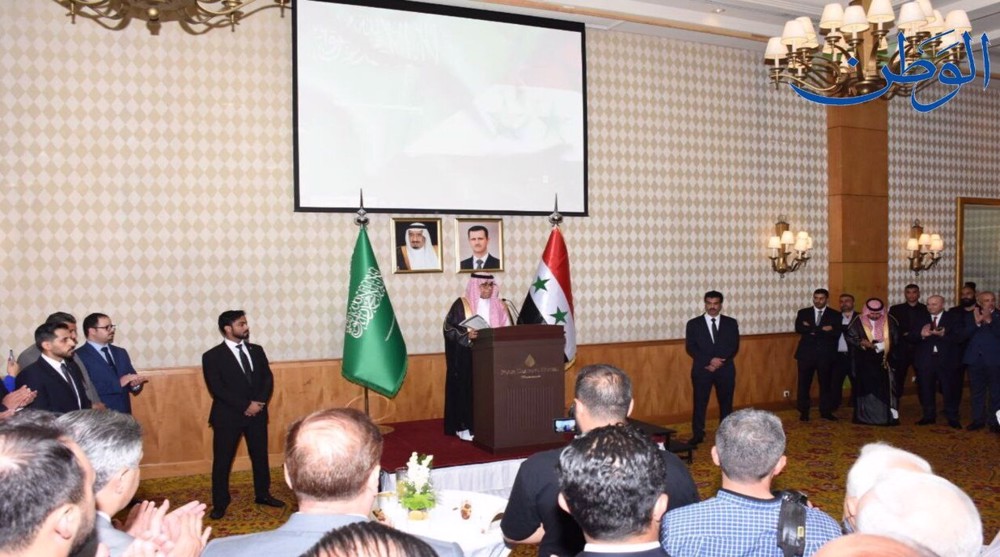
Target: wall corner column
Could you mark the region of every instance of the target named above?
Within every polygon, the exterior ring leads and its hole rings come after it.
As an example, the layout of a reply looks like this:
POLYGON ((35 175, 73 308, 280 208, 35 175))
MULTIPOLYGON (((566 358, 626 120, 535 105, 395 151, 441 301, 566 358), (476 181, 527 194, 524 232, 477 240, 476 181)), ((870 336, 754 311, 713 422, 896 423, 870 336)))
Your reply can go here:
POLYGON ((888 285, 888 103, 881 99, 857 105, 844 107, 832 106, 827 108, 828 204, 829 258, 828 282, 832 299, 844 292, 854 294, 858 309, 865 299, 876 296, 886 300, 888 285))

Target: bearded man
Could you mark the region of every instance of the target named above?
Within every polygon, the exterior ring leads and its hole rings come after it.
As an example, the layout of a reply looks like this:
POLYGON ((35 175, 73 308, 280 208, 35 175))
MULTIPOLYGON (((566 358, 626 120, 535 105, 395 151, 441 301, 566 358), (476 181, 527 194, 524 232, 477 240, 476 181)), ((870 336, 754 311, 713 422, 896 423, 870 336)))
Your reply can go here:
POLYGON ((854 423, 877 425, 899 425, 898 398, 895 393, 893 372, 901 349, 899 328, 895 319, 886 313, 883 301, 877 298, 871 298, 866 301, 861 314, 852 321, 845 334, 845 341, 852 346, 852 365, 855 378, 855 400, 854 423))

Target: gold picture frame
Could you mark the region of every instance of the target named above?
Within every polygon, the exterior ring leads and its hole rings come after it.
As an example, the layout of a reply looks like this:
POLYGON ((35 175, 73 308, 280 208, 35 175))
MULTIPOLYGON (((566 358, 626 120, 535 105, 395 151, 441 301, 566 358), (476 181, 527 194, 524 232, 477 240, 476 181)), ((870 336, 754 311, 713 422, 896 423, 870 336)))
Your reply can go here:
POLYGON ((455 218, 455 267, 457 273, 470 273, 480 270, 487 272, 503 272, 504 264, 503 218, 455 218), (480 245, 485 239, 485 253, 481 255, 482 263, 482 269, 477 268, 473 244, 480 245))
POLYGON ((443 272, 442 218, 390 218, 393 250, 391 257, 394 274, 426 273, 443 272), (422 233, 415 233, 412 242, 409 238, 411 229, 422 229, 422 233), (431 249, 427 251, 428 242, 431 249))

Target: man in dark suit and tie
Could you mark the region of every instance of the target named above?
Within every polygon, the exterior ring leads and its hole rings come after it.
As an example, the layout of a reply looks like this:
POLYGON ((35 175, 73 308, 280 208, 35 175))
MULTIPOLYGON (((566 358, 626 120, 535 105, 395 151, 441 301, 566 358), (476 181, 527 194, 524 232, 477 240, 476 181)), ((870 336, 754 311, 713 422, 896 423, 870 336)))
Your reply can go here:
POLYGON ((927 298, 927 313, 913 318, 908 339, 914 346, 914 367, 916 371, 918 394, 923 413, 916 425, 925 425, 934 424, 936 420, 936 397, 937 387, 940 383, 943 399, 945 416, 950 427, 960 430, 959 413, 959 391, 963 386, 953 380, 957 374, 961 355, 959 342, 964 336, 962 316, 953 312, 945 312, 945 299, 941 296, 935 295, 927 298))
POLYGON ((16 387, 26 386, 36 392, 36 399, 26 408, 62 413, 82 409, 91 408, 91 403, 84 390, 82 373, 72 360, 75 344, 66 324, 49 322, 38 327, 35 332, 35 342, 40 351, 39 359, 21 371, 16 378, 16 387))
POLYGON ((468 229, 467 234, 470 247, 472 251, 472 256, 461 261, 460 268, 464 270, 501 270, 501 263, 499 259, 489 253, 489 231, 485 226, 479 225, 474 225, 468 229))
POLYGON ((686 349, 693 359, 691 375, 694 392, 694 402, 692 418, 692 438, 687 442, 695 446, 704 440, 706 411, 712 387, 715 387, 720 414, 720 421, 732 412, 733 398, 735 386, 735 368, 733 360, 739 348, 739 331, 737 321, 733 318, 721 315, 723 300, 723 294, 717 291, 708 291, 704 297, 705 313, 688 321, 685 334, 686 349))
POLYGON ((204 353, 202 359, 203 375, 213 401, 208 422, 213 429, 213 452, 212 485, 213 509, 209 516, 214 519, 222 519, 230 502, 229 480, 232 464, 241 438, 245 438, 252 466, 256 503, 279 508, 286 504, 271 496, 267 439, 268 412, 266 406, 271 397, 273 389, 273 377, 266 354, 261 346, 248 342, 250 333, 245 312, 241 310, 228 310, 219 315, 218 326, 224 338, 222 343, 204 353))
POLYGON ((798 385, 797 404, 801 421, 810 421, 811 387, 814 374, 819 378, 819 406, 821 418, 833 421, 838 419, 833 413, 840 395, 840 385, 834 385, 832 372, 837 356, 838 343, 841 333, 841 314, 827 306, 829 292, 821 287, 813 292, 813 305, 798 311, 795 322, 795 332, 801 336, 794 356, 798 362, 798 385))
POLYGON ((660 522, 669 505, 666 490, 667 473, 659 448, 642 433, 627 425, 617 424, 597 428, 577 438, 561 452, 558 464, 560 491, 558 498, 560 506, 574 518, 579 525, 587 543, 578 557, 666 557, 667 553, 659 543, 660 522))
POLYGON ((76 350, 76 354, 84 364, 101 400, 108 408, 119 412, 131 414, 131 406, 130 395, 138 395, 147 379, 138 375, 131 362, 130 356, 126 350, 113 344, 116 328, 109 316, 101 313, 94 313, 87 316, 83 322, 84 333, 87 341, 76 350))
POLYGON ((898 324, 902 342, 900 349, 897 353, 897 366, 893 369, 894 385, 897 399, 902 397, 908 370, 913 363, 914 351, 915 346, 909 337, 912 329, 912 324, 915 319, 927 312, 927 306, 919 301, 920 297, 920 290, 918 285, 910 283, 906 285, 904 289, 905 302, 891 306, 888 314, 893 317, 898 324))
POLYGON ((977 297, 978 304, 972 312, 966 314, 966 331, 968 339, 963 361, 967 366, 970 382, 970 395, 972 407, 972 423, 965 429, 972 431, 983 429, 988 423, 991 431, 1000 433, 997 414, 1000 410, 1000 312, 996 308, 996 298, 993 292, 980 292, 977 297), (983 413, 989 397, 988 413, 983 413))

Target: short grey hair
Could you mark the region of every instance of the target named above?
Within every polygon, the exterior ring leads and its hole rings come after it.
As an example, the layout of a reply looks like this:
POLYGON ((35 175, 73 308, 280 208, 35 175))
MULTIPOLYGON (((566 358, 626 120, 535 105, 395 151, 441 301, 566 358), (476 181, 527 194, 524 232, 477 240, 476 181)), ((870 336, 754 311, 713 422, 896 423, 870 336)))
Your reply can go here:
POLYGON ((905 470, 900 470, 876 484, 861 500, 856 521, 859 532, 880 535, 896 539, 912 547, 925 548, 940 557, 974 557, 980 554, 983 542, 981 518, 973 502, 962 490, 947 480, 936 475, 905 470))
POLYGON ((888 473, 901 469, 910 469, 925 473, 932 473, 931 465, 923 458, 913 453, 898 448, 883 442, 875 442, 863 446, 857 459, 848 472, 846 486, 846 497, 859 498, 876 485, 878 481, 888 473))
POLYGON ((722 421, 716 434, 715 444, 722 471, 732 480, 743 482, 757 482, 767 477, 773 470, 784 453, 786 444, 786 439, 780 419, 773 413, 752 408, 737 411, 729 415, 722 421))
POLYGON ((91 463, 95 471, 94 494, 100 492, 117 472, 124 468, 137 469, 142 456, 142 430, 140 425, 131 415, 109 410, 84 409, 66 413, 57 418, 56 423, 66 430, 71 437, 81 448, 91 463))

